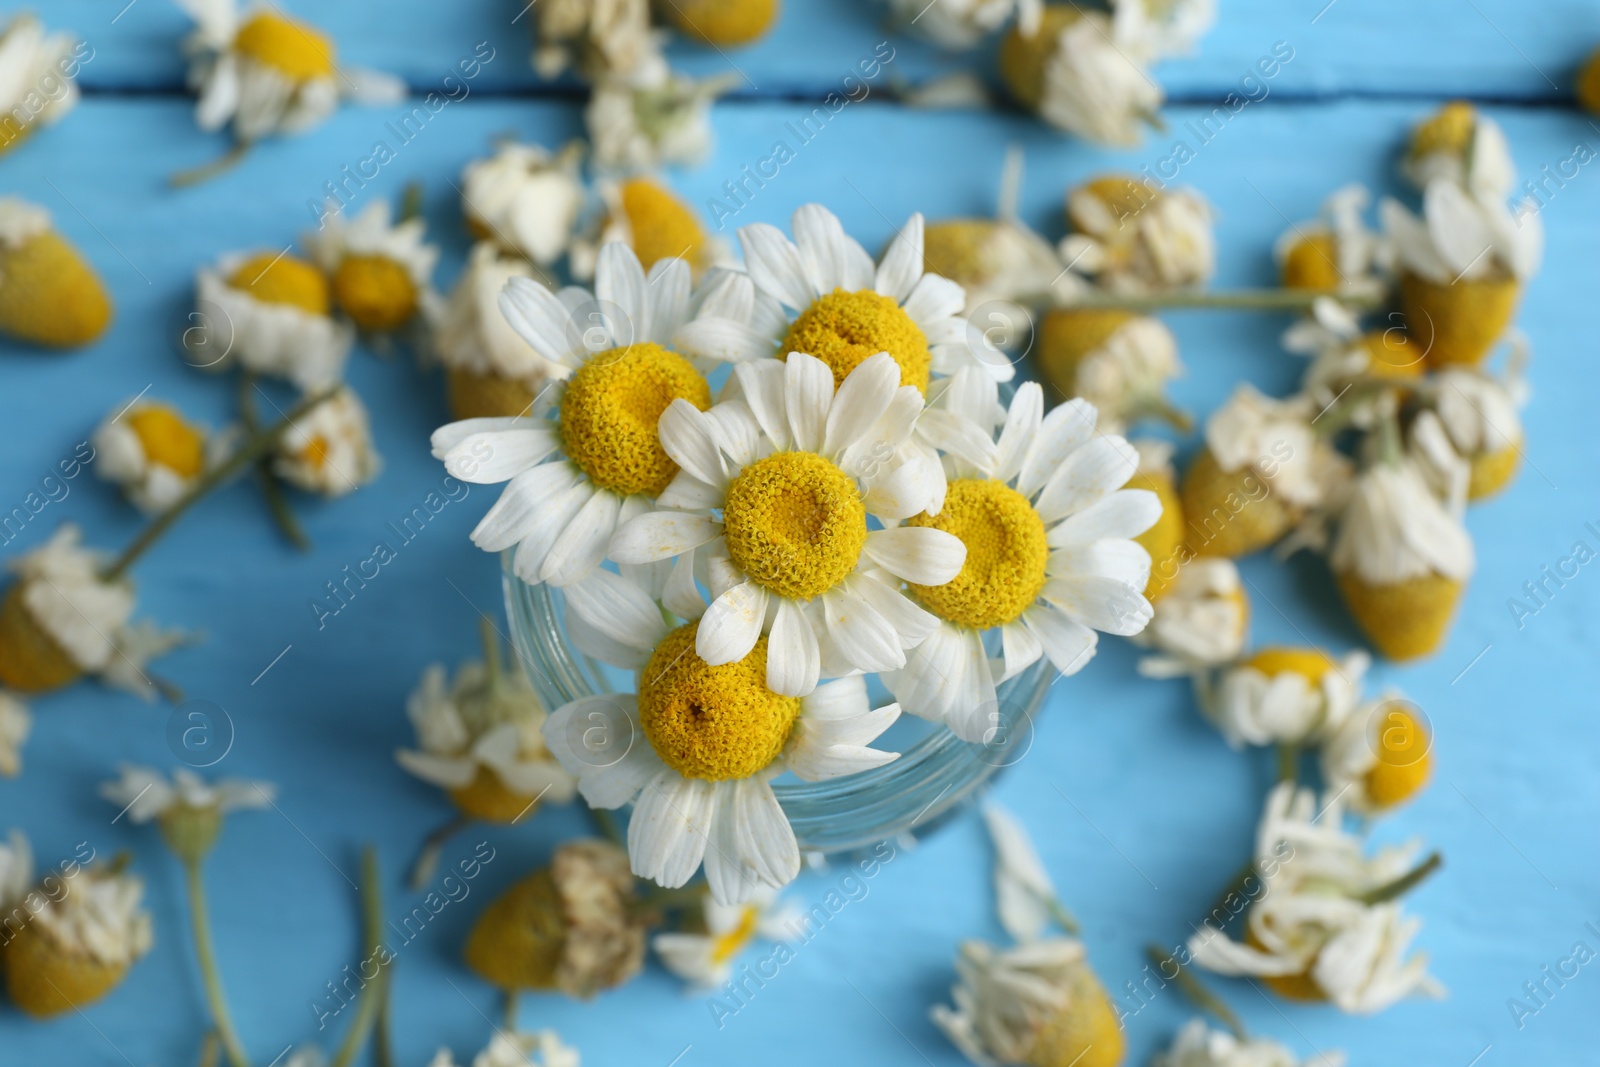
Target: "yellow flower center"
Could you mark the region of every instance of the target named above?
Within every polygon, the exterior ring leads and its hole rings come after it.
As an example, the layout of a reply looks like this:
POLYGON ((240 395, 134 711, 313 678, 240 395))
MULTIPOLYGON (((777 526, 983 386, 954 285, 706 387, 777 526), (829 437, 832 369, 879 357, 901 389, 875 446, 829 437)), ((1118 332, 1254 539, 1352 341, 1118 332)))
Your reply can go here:
POLYGON ((317 434, 301 449, 295 453, 295 458, 301 463, 313 470, 320 471, 326 463, 329 452, 329 441, 323 434, 317 434))
POLYGON ((250 258, 238 267, 226 281, 230 287, 248 293, 255 299, 264 303, 293 306, 314 315, 326 315, 330 307, 329 285, 321 272, 310 263, 292 256, 265 253, 250 258))
POLYGON ((1074 190, 1072 197, 1090 197, 1101 202, 1113 221, 1120 223, 1134 218, 1161 198, 1160 190, 1148 181, 1127 174, 1108 174, 1090 180, 1074 190))
POLYGON ((756 905, 746 904, 741 910, 739 921, 735 927, 714 939, 711 955, 713 963, 720 965, 730 960, 742 950, 754 936, 759 922, 760 911, 756 905))
POLYGON ((1137 317, 1131 312, 1119 309, 1055 309, 1046 313, 1040 321, 1035 340, 1035 354, 1042 376, 1065 400, 1078 396, 1077 377, 1078 369, 1086 357, 1099 350, 1121 329, 1137 317))
POLYGON ((330 38, 304 23, 269 12, 261 12, 249 19, 237 32, 232 45, 236 51, 278 71, 297 82, 333 76, 335 69, 335 46, 330 38))
POLYGON ((1043 97, 1046 64, 1055 52, 1061 32, 1077 20, 1082 13, 1073 4, 1046 4, 1043 8, 1038 32, 1032 36, 1024 35, 1019 22, 1014 23, 1001 42, 998 57, 1000 73, 1008 89, 1018 101, 1031 109, 1038 109, 1043 97))
POLYGON ((1368 372, 1377 377, 1402 379, 1419 377, 1423 372, 1423 357, 1419 346, 1412 343, 1405 331, 1393 329, 1373 329, 1362 335, 1360 343, 1369 355, 1368 372))
POLYGON ((925 393, 929 381, 931 357, 926 336, 893 298, 868 290, 853 292, 837 289, 813 302, 791 325, 779 356, 786 359, 788 352, 801 352, 817 357, 833 371, 836 388, 861 362, 880 352, 889 352, 901 369, 901 385, 912 385, 925 393))
POLYGON ((660 759, 685 777, 717 781, 748 778, 758 773, 779 757, 800 714, 800 698, 777 695, 766 687, 767 638, 761 638, 749 655, 734 663, 710 667, 694 651, 698 622, 671 631, 656 648, 640 677, 638 705, 642 730, 660 759))
POLYGON ((1245 662, 1245 666, 1252 668, 1270 678, 1283 673, 1296 673, 1305 678, 1313 687, 1318 686, 1329 671, 1336 669, 1334 661, 1322 651, 1309 648, 1269 647, 1261 650, 1245 662))
POLYGON ((1392 807, 1409 799, 1422 789, 1430 777, 1432 761, 1428 734, 1417 718, 1396 703, 1386 707, 1377 727, 1375 745, 1378 761, 1365 775, 1364 784, 1371 805, 1381 809, 1392 807))
POLYGON ((950 482, 943 509, 935 516, 917 515, 906 525, 938 529, 958 537, 967 548, 966 561, 956 578, 943 586, 909 586, 917 598, 930 612, 953 623, 975 629, 986 629, 1010 623, 1034 603, 1046 581, 1046 568, 1049 552, 1044 521, 1021 493, 996 480, 961 479, 950 482))
POLYGON ((975 284, 985 279, 990 271, 988 246, 997 224, 987 219, 954 219, 926 224, 924 236, 924 269, 965 285, 975 284))
POLYGON ((1164 470, 1137 471, 1127 484, 1128 488, 1144 489, 1156 493, 1162 508, 1161 516, 1152 527, 1133 538, 1151 555, 1152 567, 1144 594, 1153 602, 1170 589, 1180 564, 1186 553, 1183 546, 1186 533, 1181 501, 1172 477, 1164 470))
POLYGON ((645 178, 636 178, 623 183, 620 190, 621 208, 631 230, 633 249, 646 271, 659 260, 683 257, 692 267, 699 265, 705 242, 705 234, 698 219, 689 207, 659 183, 645 178))
POLYGON ((654 343, 642 343, 596 353, 570 379, 560 408, 560 429, 566 453, 597 486, 624 496, 639 494, 656 496, 666 488, 679 469, 659 444, 658 420, 674 399, 684 399, 703 411, 710 407, 710 390, 703 376, 683 357, 654 343))
POLYGON ((378 332, 396 329, 409 321, 417 309, 418 291, 406 267, 385 255, 351 255, 342 260, 332 280, 332 292, 335 302, 361 329, 378 332))
POLYGON ((201 433, 186 422, 176 410, 164 404, 147 404, 136 407, 125 416, 127 423, 138 439, 148 462, 168 469, 185 478, 197 476, 204 468, 204 439, 201 433))
POLYGON ((1453 101, 1441 107, 1439 111, 1418 125, 1413 132, 1410 149, 1413 157, 1418 158, 1436 152, 1445 152, 1459 155, 1464 154, 1475 133, 1477 114, 1472 104, 1462 101, 1453 101))
POLYGON ((724 508, 725 537, 731 559, 749 577, 768 590, 786 598, 809 599, 836 587, 856 566, 867 535, 866 510, 856 483, 833 463, 812 452, 780 452, 745 467, 729 488, 724 508))
POLYGON ((1338 287, 1343 281, 1338 268, 1337 241, 1331 233, 1318 232, 1295 241, 1288 250, 1281 267, 1281 285, 1290 289, 1328 289, 1338 287))
POLYGON ((779 0, 676 0, 661 9, 662 13, 680 32, 699 41, 720 46, 744 45, 760 37, 777 18, 779 0))
POLYGON ((11 249, 0 244, 0 331, 25 341, 54 348, 74 347, 91 343, 103 334, 113 315, 112 301, 100 277, 75 248, 56 233, 46 231, 11 249))

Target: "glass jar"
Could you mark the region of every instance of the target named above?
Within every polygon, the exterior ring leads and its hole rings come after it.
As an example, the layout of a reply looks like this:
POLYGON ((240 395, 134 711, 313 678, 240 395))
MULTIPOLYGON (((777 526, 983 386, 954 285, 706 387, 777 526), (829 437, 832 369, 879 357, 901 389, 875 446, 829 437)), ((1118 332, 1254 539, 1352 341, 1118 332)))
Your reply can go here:
MULTIPOLYGON (((869 771, 820 782, 803 782, 786 775, 773 782, 776 795, 794 830, 802 852, 843 856, 885 841, 921 838, 967 808, 999 771, 1023 758, 1033 741, 1033 720, 1056 673, 1043 658, 997 688, 997 705, 990 713, 991 730, 983 743, 963 742, 944 725, 926 724, 921 736, 905 746, 899 759, 869 771)), ((622 672, 596 663, 573 646, 566 629, 564 597, 559 589, 525 583, 512 572, 512 552, 503 554, 503 585, 513 641, 532 684, 545 706, 552 710, 579 698, 618 690, 622 672)))

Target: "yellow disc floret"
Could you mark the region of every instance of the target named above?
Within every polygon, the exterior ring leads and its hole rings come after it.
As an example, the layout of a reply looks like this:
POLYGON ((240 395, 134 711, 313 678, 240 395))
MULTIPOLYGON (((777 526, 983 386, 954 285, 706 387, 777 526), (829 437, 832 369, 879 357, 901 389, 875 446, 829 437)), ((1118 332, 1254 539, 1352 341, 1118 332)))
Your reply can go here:
POLYGON ((53 231, 42 233, 12 247, 0 242, 0 332, 31 343, 54 348, 70 348, 90 343, 103 335, 113 316, 112 300, 101 279, 73 246, 53 231))
POLYGON ((264 303, 293 306, 314 315, 326 315, 330 307, 330 295, 327 281, 320 271, 310 263, 292 256, 266 253, 252 257, 241 264, 226 281, 230 287, 248 293, 255 299, 264 303))
POLYGON ((767 639, 763 637, 741 661, 718 666, 708 665, 694 652, 698 623, 691 623, 669 633, 657 647, 641 674, 638 705, 642 730, 658 757, 685 777, 717 781, 748 778, 768 767, 781 753, 798 719, 801 699, 777 695, 766 687, 767 639))
POLYGON ((1044 522, 1022 494, 1000 481, 984 479, 961 479, 950 482, 943 509, 935 516, 921 514, 909 519, 906 525, 938 529, 958 537, 966 547, 966 559, 958 576, 943 586, 909 586, 920 603, 938 617, 974 629, 987 629, 1014 621, 1035 602, 1046 581, 1046 565, 1049 553, 1044 522))
POLYGON ((635 178, 622 183, 620 190, 621 208, 632 236, 632 246, 644 270, 663 259, 682 258, 694 268, 702 265, 706 236, 699 220, 691 208, 661 184, 647 178, 635 178))
POLYGON ((1151 556, 1151 572, 1144 593, 1152 603, 1169 590, 1176 578, 1180 564, 1190 554, 1184 544, 1186 531, 1181 499, 1172 475, 1163 469, 1139 470, 1127 483, 1127 488, 1142 489, 1155 493, 1161 505, 1161 515, 1151 527, 1134 538, 1151 556))
POLYGON ((292 80, 301 81, 332 77, 335 72, 335 46, 330 38, 304 23, 269 12, 263 11, 253 16, 240 27, 232 44, 236 51, 276 70, 292 80))
POLYGON ((14 582, 0 603, 0 684, 18 692, 31 693, 53 690, 75 681, 83 672, 67 651, 36 621, 26 602, 26 582, 14 582))
POLYGON ((1332 658, 1320 650, 1311 648, 1279 647, 1269 647, 1261 649, 1244 664, 1270 678, 1283 673, 1299 674, 1314 686, 1319 685, 1326 674, 1336 666, 1332 658))
POLYGON ((1431 740, 1423 724, 1400 704, 1390 704, 1385 707, 1376 727, 1375 750, 1379 761, 1365 774, 1364 784, 1368 802, 1374 807, 1381 809, 1393 807, 1409 799, 1422 789, 1431 775, 1432 760, 1430 748, 1431 740))
POLYGON ((1475 133, 1477 114, 1473 106, 1466 101, 1453 101, 1446 104, 1414 129, 1409 152, 1414 159, 1438 152, 1464 156, 1475 133))
POLYGON ((1363 334, 1359 342, 1368 355, 1368 373, 1381 378, 1403 379, 1420 377, 1423 372, 1423 359, 1420 346, 1413 343, 1403 330, 1391 329, 1372 329, 1363 334))
POLYGON ((953 219, 926 224, 924 235, 924 269, 965 285, 973 285, 986 278, 990 272, 989 244, 998 224, 988 219, 953 219))
POLYGON ((696 40, 718 46, 738 46, 750 43, 763 35, 777 19, 779 0, 670 0, 658 9, 679 31, 696 40))
POLYGON ((724 510, 725 538, 732 561, 756 583, 782 597, 808 600, 832 589, 854 570, 867 537, 866 509, 856 483, 832 462, 812 452, 780 452, 746 466, 728 489, 724 510))
POLYGON ((1338 287, 1344 280, 1338 266, 1337 241, 1332 233, 1318 232, 1303 237, 1292 244, 1285 255, 1280 270, 1281 284, 1285 289, 1329 289, 1338 287))
POLYGON ((657 425, 662 414, 674 399, 684 399, 702 411, 710 407, 710 390, 703 376, 683 357, 654 343, 642 343, 597 353, 570 378, 560 408, 560 429, 566 453, 598 487, 623 495, 659 495, 679 470, 660 444, 657 425))
POLYGON ((332 295, 338 306, 363 330, 378 332, 395 329, 409 321, 417 310, 418 298, 417 288, 405 266, 386 256, 374 255, 350 255, 341 262, 332 279, 332 295))
POLYGON ((792 324, 784 340, 781 357, 795 351, 810 354, 830 366, 837 386, 862 362, 880 352, 888 352, 901 369, 901 385, 911 385, 925 392, 930 378, 931 355, 925 334, 893 298, 868 290, 853 292, 837 289, 812 303, 792 324))
POLYGON ((1009 91, 1017 101, 1032 110, 1038 110, 1044 96, 1045 72, 1047 64, 1056 51, 1061 32, 1076 21, 1082 14, 1074 4, 1045 4, 1042 10, 1038 32, 1030 36, 1024 33, 1019 22, 1014 24, 1002 40, 998 55, 998 64, 1001 75, 1009 91))
POLYGON ((204 437, 173 408, 162 404, 145 404, 130 410, 125 417, 130 428, 138 439, 147 461, 154 465, 164 467, 185 478, 197 476, 204 468, 204 437))

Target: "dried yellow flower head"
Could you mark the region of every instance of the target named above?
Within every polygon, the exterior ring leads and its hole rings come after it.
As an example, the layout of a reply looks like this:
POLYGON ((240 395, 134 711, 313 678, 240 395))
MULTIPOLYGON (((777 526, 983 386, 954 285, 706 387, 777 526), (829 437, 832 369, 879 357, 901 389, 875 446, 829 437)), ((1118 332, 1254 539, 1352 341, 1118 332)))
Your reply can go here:
POLYGON ((1442 153, 1459 156, 1464 155, 1472 141, 1478 119, 1477 111, 1469 102, 1457 100, 1449 102, 1416 126, 1412 133, 1409 149, 1410 158, 1417 159, 1435 153, 1442 153))
POLYGON ((1360 343, 1369 356, 1367 372, 1381 378, 1402 380, 1420 378, 1425 370, 1421 344, 1414 343, 1406 332, 1394 329, 1372 329, 1363 334, 1360 343))
POLYGON ((164 467, 185 478, 196 477, 205 467, 205 438, 203 432, 187 421, 177 409, 162 403, 141 403, 122 416, 137 438, 147 460, 152 464, 164 467))
POLYGON ((1085 964, 1071 974, 1066 984, 1068 999, 1066 1007, 1055 1013, 1039 1031, 1025 1061, 1028 1067, 1119 1067, 1125 1056, 1125 1038, 1116 1010, 1094 972, 1085 964))
POLYGON ((1381 810, 1390 809, 1412 798, 1424 788, 1431 776, 1432 765, 1431 740, 1423 723, 1400 703, 1390 703, 1381 708, 1384 714, 1376 742, 1377 761, 1362 779, 1366 798, 1371 807, 1381 810))
POLYGON ((677 473, 678 467, 661 446, 657 430, 660 416, 675 399, 684 399, 703 412, 710 406, 710 391, 704 377, 683 357, 658 345, 646 342, 594 354, 569 380, 560 407, 560 430, 566 454, 600 487, 622 495, 659 495, 677 473))
POLYGON ((745 45, 763 36, 777 20, 780 6, 778 0, 668 0, 657 6, 664 18, 686 36, 705 43, 723 47, 745 45))
POLYGON ((1433 573, 1387 585, 1370 584, 1354 572, 1336 573, 1338 587, 1349 610, 1378 651, 1388 659, 1408 660, 1432 653, 1442 644, 1464 589, 1464 582, 1433 573))
POLYGON ((707 238, 699 219, 691 208, 662 184, 649 178, 637 177, 623 182, 618 192, 621 211, 625 218, 634 251, 646 271, 662 259, 683 258, 696 271, 705 266, 707 238))
POLYGON ((645 947, 646 917, 639 911, 627 854, 616 846, 601 840, 580 840, 561 845, 549 866, 516 883, 484 910, 469 935, 464 954, 467 964, 488 982, 507 990, 552 990, 584 998, 624 983, 641 969, 645 947))
POLYGON ((1479 500, 1497 494, 1512 481, 1520 465, 1521 451, 1520 440, 1512 445, 1497 451, 1477 453, 1469 458, 1469 476, 1468 497, 1472 500, 1479 500))
POLYGON ((1006 484, 992 479, 960 479, 950 482, 944 504, 938 515, 918 514, 907 521, 907 526, 935 528, 960 538, 967 552, 960 574, 943 586, 910 585, 909 589, 922 606, 940 618, 974 629, 983 630, 1013 622, 1035 602, 1045 583, 1049 549, 1044 521, 1024 496, 1006 484))
POLYGON ((336 50, 333 41, 321 32, 302 22, 267 11, 261 11, 250 18, 239 28, 232 44, 237 52, 277 71, 294 82, 334 77, 336 50))
POLYGON ((409 271, 404 265, 389 257, 380 255, 349 255, 342 260, 332 278, 331 286, 333 301, 363 330, 381 332, 396 329, 410 321, 418 309, 419 293, 409 271))
POLYGON ((1125 488, 1142 489, 1155 493, 1161 504, 1161 514, 1154 525, 1133 539, 1150 553, 1152 564, 1151 574, 1144 592, 1147 599, 1154 603, 1171 588, 1181 562, 1189 553, 1184 546, 1186 534, 1182 501, 1171 473, 1165 470, 1140 469, 1131 477, 1125 488))
POLYGON ((987 255, 990 239, 1001 224, 992 219, 952 219, 926 223, 924 233, 924 270, 950 279, 964 286, 973 286, 985 279, 990 271, 987 255))
POLYGON ((868 534, 865 505, 855 481, 825 457, 809 452, 779 452, 746 466, 728 488, 724 510, 725 535, 730 557, 740 570, 766 589, 786 598, 809 599, 836 587, 856 566, 868 534))
POLYGON ((54 348, 69 348, 90 344, 103 334, 114 315, 110 295, 96 272, 70 243, 50 229, 13 243, 0 240, 0 331, 24 342, 54 348))
POLYGON ((537 806, 537 799, 511 789, 491 767, 480 764, 471 782, 465 786, 449 790, 449 798, 463 814, 472 818, 509 825, 526 815, 531 815, 537 806))
POLYGON ((1310 234, 1295 241, 1284 255, 1280 270, 1281 286, 1291 289, 1330 289, 1338 287, 1344 281, 1339 270, 1337 238, 1331 233, 1323 231, 1310 234))
POLYGON ((999 70, 1005 85, 1015 99, 1030 110, 1037 111, 1043 101, 1046 64, 1055 50, 1061 32, 1080 18, 1080 11, 1072 4, 1046 4, 1043 8, 1037 33, 1030 36, 1024 33, 1019 23, 1014 23, 1001 41, 998 56, 999 70))
POLYGON ((83 671, 64 649, 41 627, 28 608, 24 596, 27 583, 17 580, 11 585, 0 605, 0 684, 23 693, 43 692, 66 686, 81 677, 83 671))
POLYGON ((239 265, 226 281, 229 287, 245 292, 262 303, 288 305, 314 315, 327 315, 332 304, 328 281, 313 263, 285 254, 263 253, 251 257, 239 265))
POLYGON ((1135 318, 1134 312, 1117 309, 1082 309, 1056 308, 1046 313, 1040 320, 1035 339, 1034 349, 1042 377, 1056 390, 1059 398, 1068 399, 1079 395, 1077 385, 1078 369, 1085 357, 1098 350, 1120 329, 1135 318))
POLYGON ((777 695, 766 686, 767 639, 763 636, 742 660, 718 666, 708 665, 694 652, 698 623, 691 623, 671 631, 658 646, 641 674, 638 702, 641 729, 661 760, 685 777, 719 781, 748 778, 761 772, 779 757, 799 717, 800 698, 777 695))
POLYGON ((832 369, 836 389, 859 364, 880 352, 888 352, 901 369, 901 385, 911 385, 925 393, 930 379, 931 354, 925 334, 893 298, 868 290, 853 292, 837 289, 813 302, 791 325, 783 343, 780 359, 794 351, 814 356, 832 369))
POLYGON ((523 379, 507 378, 491 372, 481 373, 459 367, 447 367, 446 382, 450 410, 455 419, 487 417, 510 417, 528 415, 537 392, 523 379))
POLYGON ((1485 278, 1459 279, 1446 286, 1409 272, 1400 274, 1400 305, 1415 343, 1425 352, 1429 366, 1479 365, 1506 330, 1514 316, 1521 289, 1520 282, 1508 272, 1498 270, 1485 278))
POLYGON ((1306 680, 1313 689, 1319 686, 1327 673, 1338 668, 1335 661, 1320 649, 1310 648, 1271 646, 1260 650, 1244 662, 1244 666, 1254 669, 1269 678, 1286 673, 1297 674, 1306 680))
POLYGON ((10 938, 0 951, 9 998, 22 1012, 40 1019, 80 1009, 102 998, 123 981, 132 965, 149 950, 152 938, 149 914, 141 908, 142 883, 115 865, 81 869, 63 895, 46 894, 42 887, 29 894, 41 907, 19 909, 28 919, 20 928, 9 922, 6 928, 10 938))
POLYGON ((1236 558, 1269 546, 1286 534, 1299 519, 1301 514, 1249 467, 1224 472, 1210 449, 1203 449, 1193 460, 1183 478, 1181 488, 1182 510, 1189 530, 1187 542, 1196 555, 1236 558))

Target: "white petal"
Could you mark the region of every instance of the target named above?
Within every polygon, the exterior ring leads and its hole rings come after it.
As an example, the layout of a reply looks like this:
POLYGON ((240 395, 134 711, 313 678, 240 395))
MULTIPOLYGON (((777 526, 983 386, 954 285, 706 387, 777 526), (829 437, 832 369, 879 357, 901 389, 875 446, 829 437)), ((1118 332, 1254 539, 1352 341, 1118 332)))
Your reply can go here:
POLYGON ((646 784, 637 801, 628 827, 628 847, 632 870, 637 876, 650 879, 667 888, 675 888, 688 882, 700 865, 705 852, 712 811, 713 783, 699 779, 687 779, 670 768, 660 772, 646 784))
POLYGON ((748 272, 755 284, 790 308, 803 309, 822 294, 812 287, 804 270, 799 252, 777 228, 765 223, 758 223, 740 228, 738 234, 748 272))
POLYGON ((1082 669, 1095 653, 1098 637, 1095 631, 1070 618, 1063 612, 1047 604, 1031 607, 1023 614, 1023 621, 1043 646, 1044 652, 1062 675, 1071 675, 1082 669))
POLYGON ((750 899, 763 886, 778 888, 791 882, 799 872, 800 854, 793 830, 777 801, 769 782, 763 777, 718 783, 711 844, 705 856, 706 876, 714 900, 721 905, 738 904, 750 899))
POLYGON ((583 580, 563 589, 569 608, 581 615, 597 630, 614 640, 635 649, 653 650, 667 632, 667 627, 655 603, 643 589, 619 575, 603 569, 596 571, 583 580))
POLYGON ((640 261, 630 246, 622 242, 609 242, 600 250, 595 277, 595 294, 615 347, 622 347, 652 338, 649 297, 646 290, 646 280, 640 261))
POLYGON ((718 596, 702 616, 696 636, 696 652, 708 665, 715 666, 736 662, 748 655, 758 641, 767 610, 768 592, 748 579, 718 596))
POLYGON ((827 456, 838 457, 850 446, 865 436, 889 408, 900 386, 900 368, 889 353, 880 352, 863 361, 849 373, 839 387, 828 413, 821 451, 827 456))
POLYGON ((1032 498, 1070 453, 1093 437, 1097 415, 1096 408, 1078 397, 1058 405, 1045 416, 1036 437, 1024 458, 1017 487, 1024 496, 1032 498))
POLYGON ((1004 662, 1004 680, 1015 676, 1037 661, 1043 653, 1043 649, 1036 635, 1019 619, 1002 627, 1002 654, 1004 662))
POLYGON ((541 730, 546 746, 565 770, 579 778, 579 791, 590 806, 600 808, 618 808, 632 801, 649 780, 665 769, 642 733, 637 721, 636 698, 630 694, 603 694, 572 702, 550 714, 541 730))
POLYGON ((649 332, 645 339, 668 346, 687 318, 690 301, 691 282, 689 265, 681 258, 659 260, 651 267, 646 282, 646 294, 649 304, 649 332))
POLYGON ((818 359, 809 354, 790 353, 785 361, 785 412, 793 448, 802 451, 818 452, 822 446, 829 413, 834 399, 834 381, 832 371, 818 359))
POLYGON ((785 400, 786 368, 783 362, 775 360, 761 360, 738 365, 733 370, 742 388, 744 398, 758 424, 777 450, 782 451, 790 448, 790 438, 785 400))
POLYGON ((595 493, 570 521, 551 547, 540 572, 541 580, 558 587, 569 585, 583 578, 598 568, 604 559, 607 547, 616 529, 616 522, 622 499, 611 492, 602 490, 595 493))
POLYGON ((805 696, 815 688, 820 674, 820 653, 817 639, 810 622, 798 604, 791 600, 780 598, 777 602, 776 616, 769 635, 766 682, 769 689, 783 696, 805 696))
POLYGON ((890 624, 899 636, 902 647, 910 648, 921 642, 939 626, 938 618, 920 607, 899 589, 869 574, 856 574, 848 581, 849 587, 890 624))
POLYGON ((566 463, 551 463, 536 467, 512 478, 496 502, 471 533, 472 542, 485 551, 499 552, 518 542, 540 521, 540 508, 548 508, 552 496, 561 493, 577 484, 581 475, 575 467, 566 463))
POLYGON ((1008 483, 1019 474, 1027 452, 1039 433, 1043 417, 1043 392, 1038 383, 1024 382, 1017 390, 1007 414, 998 442, 995 478, 1008 483))
POLYGON ((959 284, 936 274, 925 274, 918 281, 909 297, 905 301, 903 310, 917 324, 931 323, 954 316, 959 315, 965 303, 965 291, 959 284))
POLYGON ((664 451, 690 476, 707 485, 725 487, 727 483, 727 473, 722 454, 714 437, 714 429, 703 413, 685 400, 673 399, 658 421, 658 435, 664 451))
POLYGON ((898 635, 890 622, 847 585, 830 591, 821 597, 826 625, 840 651, 856 669, 869 672, 900 669, 906 662, 903 647, 898 635))
POLYGON ((530 521, 517 545, 513 561, 514 573, 525 582, 538 585, 543 567, 550 550, 572 519, 596 492, 593 485, 585 480, 576 480, 570 487, 546 499, 530 521))
POLYGON ((1139 489, 1123 489, 1115 492, 1087 508, 1068 517, 1050 529, 1047 540, 1051 548, 1085 545, 1107 538, 1132 538, 1146 531, 1158 521, 1162 513, 1161 501, 1152 491, 1139 489))
POLYGON ((812 290, 821 295, 839 288, 854 289, 858 287, 848 284, 848 251, 846 246, 850 241, 837 218, 819 204, 804 204, 793 213, 792 224, 800 260, 812 290))
POLYGON ((741 322, 726 318, 703 316, 683 325, 671 338, 671 347, 708 359, 735 364, 763 359, 774 354, 773 338, 741 322))
POLYGON ((669 511, 656 511, 639 516, 620 527, 610 541, 609 556, 619 563, 639 564, 676 557, 710 541, 722 533, 722 524, 706 515, 669 511))
POLYGON ((1138 452, 1121 436, 1100 436, 1071 452, 1047 481, 1034 506, 1047 524, 1090 506, 1126 484, 1138 468, 1138 452))
POLYGON ((965 544, 957 537, 946 532, 924 527, 897 527, 873 531, 868 534, 864 548, 867 557, 897 577, 917 585, 940 586, 954 580, 959 574, 966 560, 967 550, 965 544))
POLYGON ((564 365, 575 346, 571 337, 571 312, 554 293, 540 283, 526 277, 512 277, 498 299, 500 310, 509 324, 539 355, 553 363, 564 365))
POLYGON ((708 606, 695 580, 695 554, 692 550, 680 556, 675 560, 662 594, 662 605, 675 614, 686 619, 699 619, 708 606))
POLYGON ((1154 611, 1141 592, 1141 588, 1115 579, 1092 576, 1070 576, 1049 579, 1041 591, 1041 597, 1070 614, 1077 621, 1100 631, 1128 636, 1142 632, 1154 611))
POLYGON ((924 217, 919 213, 914 213, 900 230, 885 253, 876 273, 874 290, 903 304, 922 275, 924 268, 924 217))

